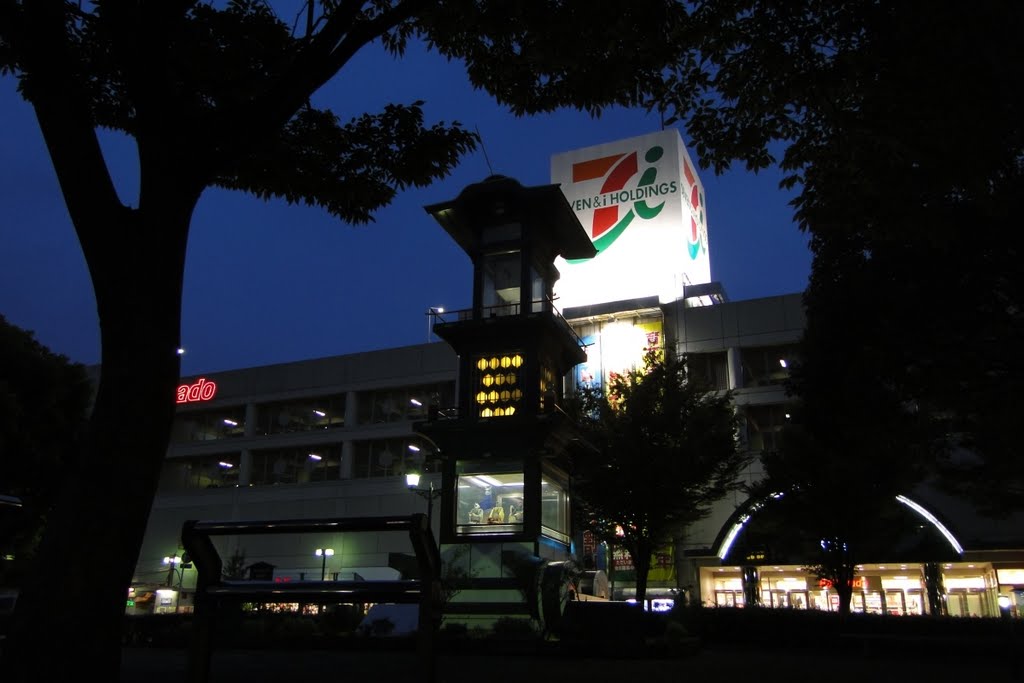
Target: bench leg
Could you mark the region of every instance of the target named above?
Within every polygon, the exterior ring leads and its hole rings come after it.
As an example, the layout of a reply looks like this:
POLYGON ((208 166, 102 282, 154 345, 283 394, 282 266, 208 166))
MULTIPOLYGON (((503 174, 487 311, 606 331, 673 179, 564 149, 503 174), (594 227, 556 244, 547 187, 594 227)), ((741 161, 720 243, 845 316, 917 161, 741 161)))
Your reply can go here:
POLYGON ((190 683, 208 683, 209 679, 212 651, 212 637, 213 607, 202 603, 206 601, 196 600, 193 622, 193 629, 188 656, 188 667, 186 680, 190 683))
POLYGON ((421 604, 420 608, 417 635, 417 651, 421 667, 426 683, 435 683, 437 679, 437 663, 436 638, 438 627, 438 616, 431 607, 421 604))

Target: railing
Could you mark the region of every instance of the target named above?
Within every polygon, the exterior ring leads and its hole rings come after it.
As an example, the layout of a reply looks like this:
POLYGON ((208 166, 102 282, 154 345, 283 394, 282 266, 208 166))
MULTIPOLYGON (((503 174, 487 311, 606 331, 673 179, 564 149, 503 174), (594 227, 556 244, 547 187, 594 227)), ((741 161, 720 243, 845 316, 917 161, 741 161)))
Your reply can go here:
MULTIPOLYGON (((564 318, 554 305, 554 301, 548 297, 529 302, 529 313, 549 313, 563 329, 568 332, 582 349, 586 346, 573 328, 564 318)), ((520 315, 521 305, 516 303, 503 304, 483 307, 481 313, 481 319, 485 320, 496 317, 504 317, 520 315)), ((463 309, 441 313, 433 313, 435 324, 441 325, 474 320, 474 309, 463 309), (445 315, 451 315, 455 317, 455 321, 445 320, 445 315)))
POLYGON ((191 683, 208 682, 213 646, 214 622, 223 604, 230 602, 278 603, 283 602, 329 602, 353 604, 384 603, 419 604, 419 627, 417 633, 417 649, 422 661, 425 681, 433 681, 435 672, 435 637, 441 609, 441 559, 425 514, 418 513, 410 516, 302 519, 252 521, 186 521, 183 527, 182 544, 194 562, 197 574, 192 645, 189 652, 188 679, 191 683), (407 531, 417 562, 419 576, 413 579, 276 582, 269 580, 232 580, 222 577, 223 562, 212 540, 213 536, 267 535, 274 534, 398 532, 407 531))

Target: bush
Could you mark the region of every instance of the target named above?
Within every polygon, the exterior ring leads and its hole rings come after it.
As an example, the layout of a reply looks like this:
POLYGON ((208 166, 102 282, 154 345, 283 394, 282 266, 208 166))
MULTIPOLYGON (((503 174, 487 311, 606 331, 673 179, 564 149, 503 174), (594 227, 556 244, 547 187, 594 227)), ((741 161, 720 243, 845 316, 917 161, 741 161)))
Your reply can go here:
POLYGON ((493 627, 493 632, 494 636, 504 639, 515 638, 536 638, 538 635, 538 631, 532 619, 507 616, 503 616, 496 620, 493 627))

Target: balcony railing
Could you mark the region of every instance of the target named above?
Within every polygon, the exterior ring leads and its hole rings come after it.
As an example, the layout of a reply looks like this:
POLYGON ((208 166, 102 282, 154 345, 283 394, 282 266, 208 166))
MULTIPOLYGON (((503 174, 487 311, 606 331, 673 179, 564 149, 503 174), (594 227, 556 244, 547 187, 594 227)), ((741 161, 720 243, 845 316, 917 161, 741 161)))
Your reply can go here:
MULTIPOLYGON (((549 298, 544 298, 529 302, 530 314, 546 313, 552 316, 563 329, 570 334, 580 348, 585 348, 585 345, 573 328, 564 318, 554 305, 553 300, 549 298)), ((516 303, 507 303, 498 305, 482 307, 481 316, 483 320, 498 317, 516 316, 520 314, 521 305, 516 303)), ((435 325, 441 325, 474 320, 474 309, 464 309, 455 311, 434 312, 435 325), (445 320, 448 315, 454 316, 454 320, 445 320)))

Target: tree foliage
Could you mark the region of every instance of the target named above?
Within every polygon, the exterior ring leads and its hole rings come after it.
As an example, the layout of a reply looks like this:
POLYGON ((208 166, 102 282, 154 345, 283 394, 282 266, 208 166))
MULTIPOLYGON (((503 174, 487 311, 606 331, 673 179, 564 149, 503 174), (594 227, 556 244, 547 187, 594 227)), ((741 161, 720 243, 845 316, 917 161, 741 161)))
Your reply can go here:
MULTIPOLYGON (((953 487, 990 512, 1018 508, 1024 503, 1024 478, 1016 464, 1011 412, 1024 375, 1019 349, 1024 339, 1024 284, 1019 266, 1024 238, 1017 225, 1024 200, 1024 107, 1013 94, 1024 80, 1024 46, 1017 37, 1024 28, 1024 5, 986 1, 969 7, 919 2, 707 0, 697 3, 683 34, 697 55, 674 70, 665 107, 684 122, 702 162, 720 171, 736 161, 756 170, 777 163, 786 174, 784 185, 800 189, 793 206, 799 226, 809 234, 814 258, 806 302, 816 340, 827 345, 853 329, 862 344, 866 377, 921 410, 947 419, 932 423, 954 453, 971 451, 973 458, 951 457, 939 463, 953 487)), ((807 404, 820 403, 824 397, 806 394, 807 404)))
POLYGON ((55 503, 53 483, 58 474, 73 465, 72 457, 86 420, 93 390, 85 367, 49 350, 35 339, 34 334, 11 324, 0 315, 0 494, 18 496, 23 506, 14 514, 4 514, 0 534, 0 585, 17 586, 29 570, 51 506, 55 503))
POLYGON ((23 585, 3 660, 10 681, 68 678, 86 665, 104 680, 117 678, 124 602, 156 489, 174 415, 173 391, 180 375, 179 343, 184 262, 191 216, 206 187, 217 186, 324 208, 345 222, 366 222, 400 190, 444 178, 477 138, 456 122, 426 124, 422 102, 396 103, 342 123, 334 113, 311 105, 311 96, 366 46, 379 42, 398 60, 413 39, 466 66, 467 78, 520 116, 571 106, 597 115, 606 106, 638 104, 651 97, 662 72, 678 61, 679 47, 668 39, 687 14, 682 6, 665 0, 516 2, 504 0, 381 0, 308 2, 306 20, 291 30, 263 0, 128 2, 101 0, 90 2, 0 0, 0 73, 16 76, 21 92, 32 105, 90 273, 99 313, 102 369, 90 424, 56 495, 59 501, 42 542, 37 568, 23 585), (137 142, 139 165, 139 196, 121 201, 96 137, 100 127, 123 131, 137 142), (100 551, 106 561, 81 563, 73 573, 62 571, 66 557, 90 557, 100 551), (48 657, 44 645, 57 639, 67 649, 64 658, 48 657))
POLYGON ((599 539, 628 550, 637 573, 637 600, 644 600, 652 551, 675 539, 687 526, 709 515, 713 504, 740 486, 739 475, 750 459, 738 450, 737 425, 730 392, 710 391, 687 373, 686 358, 670 359, 652 350, 646 356, 643 368, 613 377, 606 393, 599 389, 581 393, 577 409, 585 437, 592 450, 581 451, 574 459, 574 494, 584 527, 599 539))
MULTIPOLYGON (((765 478, 747 489, 753 499, 765 501, 772 508, 768 524, 774 524, 775 551, 786 557, 772 560, 801 564, 830 583, 840 598, 840 613, 849 612, 855 566, 871 558, 902 559, 916 562, 940 559, 928 554, 938 551, 897 502, 897 496, 911 494, 921 482, 928 480, 945 451, 944 444, 936 435, 935 417, 904 398, 894 383, 879 378, 873 367, 874 341, 864 339, 859 326, 871 313, 857 309, 864 304, 855 287, 842 287, 833 296, 845 291, 848 297, 809 320, 796 359, 792 359, 788 393, 799 398, 788 408, 790 419, 784 427, 776 450, 761 455, 765 478)), ((857 282, 861 271, 851 269, 835 274, 836 279, 857 282)))

